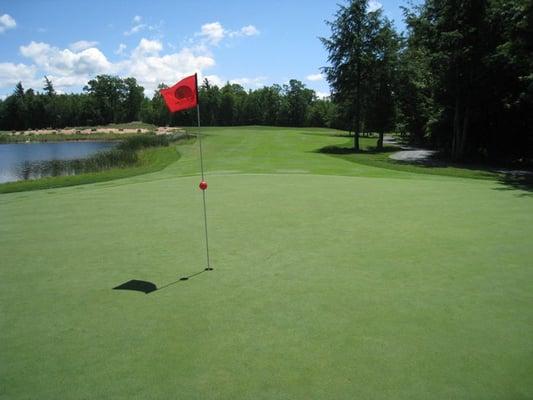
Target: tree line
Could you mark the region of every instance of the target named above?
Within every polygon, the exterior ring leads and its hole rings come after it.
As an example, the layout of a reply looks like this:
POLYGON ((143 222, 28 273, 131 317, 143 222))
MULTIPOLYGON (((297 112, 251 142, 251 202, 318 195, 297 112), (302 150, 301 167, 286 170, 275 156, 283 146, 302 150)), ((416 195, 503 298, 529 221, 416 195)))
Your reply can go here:
POLYGON ((69 126, 89 126, 102 124, 126 122, 137 120, 144 97, 144 89, 136 83, 135 78, 127 78, 123 79, 115 76, 101 75, 89 81, 80 94, 57 94, 52 82, 45 76, 44 81, 44 87, 42 93, 31 89, 24 90, 21 82, 17 84, 13 93, 0 103, 0 130, 18 130, 52 128, 63 128, 69 126))
POLYGON ((394 129, 405 134, 412 142, 432 145, 455 160, 510 159, 532 162, 533 153, 533 0, 426 0, 419 5, 404 10, 407 33, 399 35, 380 9, 368 13, 368 0, 351 0, 340 6, 334 20, 330 22, 331 36, 321 39, 328 52, 330 65, 323 69, 333 90, 333 101, 344 109, 351 128, 354 132, 354 148, 358 148, 359 132, 370 130, 381 132, 394 129))
MULTIPOLYGON (((129 122, 138 120, 160 126, 188 126, 196 124, 196 110, 172 114, 168 111, 157 89, 150 99, 145 96, 143 87, 139 86, 134 77, 123 78, 106 75, 100 75, 89 81, 80 94, 57 94, 51 81, 45 76, 42 93, 30 89, 24 90, 22 83, 17 84, 13 93, 0 103, 0 130, 19 130, 49 128, 63 128, 69 126, 87 126, 129 122)), ((220 88, 205 79, 199 87, 199 95, 203 126, 251 125, 310 126, 322 127, 333 126, 337 117, 335 105, 330 101, 318 98, 315 92, 296 79, 284 85, 274 85, 254 90, 245 90, 241 85, 228 83, 220 88)), ((168 87, 161 84, 158 89, 168 87)))
MULTIPOLYGON (((368 0, 345 0, 329 25, 332 35, 320 39, 328 52, 329 65, 322 70, 332 89, 331 98, 321 99, 299 80, 291 80, 286 84, 247 90, 237 84, 228 83, 220 87, 204 79, 199 89, 203 125, 261 125, 331 127, 354 132, 353 147, 358 150, 360 132, 379 132, 378 148, 383 146, 383 134, 390 131, 401 132, 412 142, 432 146, 455 160, 508 159, 531 161, 533 150, 533 0, 425 0, 419 5, 404 9, 406 32, 399 34, 381 9, 368 11, 368 0)), ((0 129, 4 130, 109 124, 139 120, 157 125, 190 126, 196 123, 195 110, 173 114, 168 112, 158 91, 148 98, 135 79, 100 75, 87 83, 81 94, 57 94, 51 81, 45 77, 43 92, 25 90, 19 82, 12 95, 0 102, 0 129)))
MULTIPOLYGON (((276 84, 253 90, 245 90, 241 85, 229 82, 220 88, 205 79, 199 87, 199 94, 202 126, 259 125, 331 127, 338 123, 335 105, 330 100, 318 98, 314 90, 309 89, 300 81, 293 79, 283 85, 276 84)), ((192 109, 187 111, 173 114, 169 114, 160 95, 157 90, 150 101, 146 100, 141 107, 140 116, 142 121, 157 125, 184 126, 196 124, 196 110, 192 109)), ((168 86, 160 85, 159 90, 168 86)))

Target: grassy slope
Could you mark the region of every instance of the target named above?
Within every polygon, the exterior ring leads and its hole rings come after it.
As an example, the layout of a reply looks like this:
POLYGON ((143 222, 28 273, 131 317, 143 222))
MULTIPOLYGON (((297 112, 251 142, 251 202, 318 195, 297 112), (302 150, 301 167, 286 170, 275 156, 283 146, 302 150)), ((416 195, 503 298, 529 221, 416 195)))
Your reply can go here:
POLYGON ((8 399, 107 398, 145 398, 386 399, 524 399, 533 397, 533 343, 529 334, 533 327, 532 269, 533 200, 523 192, 504 189, 493 181, 445 177, 377 168, 314 152, 318 147, 346 143, 346 138, 316 135, 320 130, 287 130, 260 128, 209 129, 204 143, 209 184, 208 205, 214 270, 148 295, 109 289, 132 278, 151 281, 161 286, 203 268, 201 196, 197 188, 197 146, 181 146, 182 158, 162 171, 121 180, 53 190, 0 195, 0 316, 0 397, 8 399))

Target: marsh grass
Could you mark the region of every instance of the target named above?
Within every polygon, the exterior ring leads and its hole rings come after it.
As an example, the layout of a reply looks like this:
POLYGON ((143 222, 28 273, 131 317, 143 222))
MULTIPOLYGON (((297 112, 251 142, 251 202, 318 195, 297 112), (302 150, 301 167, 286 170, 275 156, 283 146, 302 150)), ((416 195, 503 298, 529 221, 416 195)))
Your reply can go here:
POLYGON ((129 137, 118 144, 115 148, 108 150, 99 152, 89 157, 85 158, 66 160, 54 160, 26 162, 19 167, 18 174, 21 180, 32 180, 47 177, 72 176, 87 173, 99 172, 115 168, 126 168, 139 164, 139 151, 147 148, 164 147, 168 147, 170 143, 183 139, 187 136, 182 134, 166 135, 162 135, 146 134, 129 137))

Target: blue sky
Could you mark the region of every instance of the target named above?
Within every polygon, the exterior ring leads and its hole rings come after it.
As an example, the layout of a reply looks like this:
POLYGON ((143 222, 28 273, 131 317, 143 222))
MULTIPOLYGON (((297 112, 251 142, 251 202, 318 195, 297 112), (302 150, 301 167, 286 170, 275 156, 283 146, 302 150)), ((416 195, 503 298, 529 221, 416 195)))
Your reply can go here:
MULTIPOLYGON (((338 0, 274 0, 266 1, 236 0, 216 1, 212 0, 130 1, 0 0, 0 97, 12 93, 15 82, 22 81, 25 88, 42 89, 42 75, 47 75, 61 92, 79 92, 88 79, 102 73, 135 77, 146 89, 146 94, 150 96, 159 82, 171 84, 185 75, 196 72, 220 85, 228 81, 239 83, 248 88, 255 88, 274 83, 282 84, 293 78, 301 80, 309 87, 324 95, 329 92, 328 85, 319 74, 320 68, 327 64, 327 55, 318 37, 330 35, 324 20, 331 20, 337 8, 338 0)), ((371 7, 382 6, 386 15, 394 21, 399 30, 404 29, 400 7, 407 4, 407 0, 371 0, 371 7)))

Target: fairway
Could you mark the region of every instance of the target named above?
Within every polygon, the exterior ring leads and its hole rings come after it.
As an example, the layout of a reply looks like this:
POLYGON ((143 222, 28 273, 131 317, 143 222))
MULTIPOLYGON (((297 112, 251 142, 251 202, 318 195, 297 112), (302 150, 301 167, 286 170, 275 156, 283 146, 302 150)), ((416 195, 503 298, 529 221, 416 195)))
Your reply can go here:
POLYGON ((180 159, 161 171, 118 180, 71 187, 0 195, 0 399, 525 399, 533 399, 533 244, 533 196, 491 180, 420 173, 377 167, 318 152, 322 147, 348 145, 350 139, 328 129, 250 127, 205 129, 204 152, 208 183, 207 202, 213 271, 200 273, 183 282, 178 279, 201 272, 206 265, 197 144, 178 145, 180 159), (150 281, 163 288, 151 293, 111 289, 132 279, 150 281))

